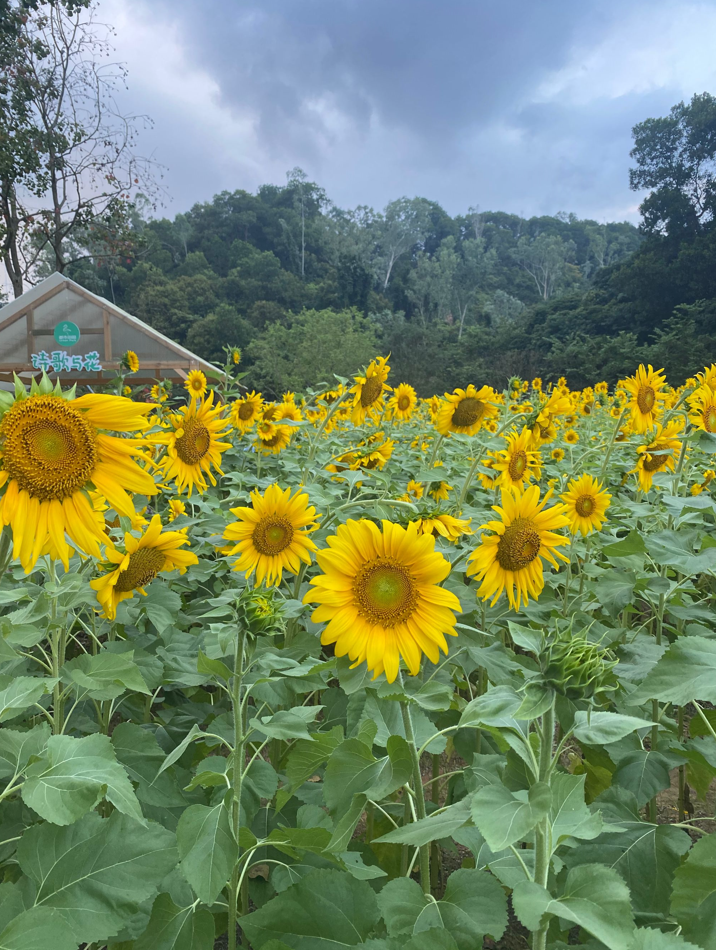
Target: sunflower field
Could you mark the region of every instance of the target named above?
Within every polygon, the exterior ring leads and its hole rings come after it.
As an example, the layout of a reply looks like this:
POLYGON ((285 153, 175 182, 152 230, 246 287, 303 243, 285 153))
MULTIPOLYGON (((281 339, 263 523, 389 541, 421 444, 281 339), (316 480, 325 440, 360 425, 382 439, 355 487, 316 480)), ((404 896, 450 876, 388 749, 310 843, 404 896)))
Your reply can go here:
POLYGON ((583 391, 512 378, 503 393, 477 384, 422 401, 411 386, 391 379, 388 358, 377 358, 359 374, 272 402, 241 385, 240 353, 228 351, 226 369, 211 384, 196 370, 179 389, 131 387, 139 361, 129 352, 112 394, 65 392, 45 376, 0 398, 0 950, 207 950, 239 946, 262 950, 452 950, 589 947, 593 950, 716 950, 716 498, 716 364, 673 389, 660 371, 642 365, 611 392, 605 382, 583 391))

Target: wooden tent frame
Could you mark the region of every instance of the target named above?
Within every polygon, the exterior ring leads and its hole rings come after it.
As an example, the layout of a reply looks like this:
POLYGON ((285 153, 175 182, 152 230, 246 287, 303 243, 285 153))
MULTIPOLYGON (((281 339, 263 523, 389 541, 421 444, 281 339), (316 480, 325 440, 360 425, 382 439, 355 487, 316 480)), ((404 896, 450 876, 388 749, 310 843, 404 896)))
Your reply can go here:
POLYGON ((14 373, 21 377, 38 376, 40 371, 32 365, 31 356, 38 349, 43 349, 43 336, 52 340, 52 330, 36 328, 34 315, 36 309, 65 289, 96 306, 101 314, 101 325, 81 329, 82 336, 100 337, 104 354, 101 371, 57 372, 50 368, 47 375, 65 383, 96 387, 107 385, 120 368, 121 355, 113 350, 112 323, 114 319, 130 325, 177 356, 168 360, 140 360, 140 370, 127 380, 133 385, 147 385, 164 378, 178 377, 177 381, 186 379, 190 370, 199 369, 215 378, 224 376, 224 371, 198 356, 104 298, 89 291, 64 275, 54 273, 10 303, 0 309, 0 383, 12 383, 14 373), (7 362, 2 351, 2 331, 23 318, 26 322, 27 340, 27 361, 23 363, 7 362))

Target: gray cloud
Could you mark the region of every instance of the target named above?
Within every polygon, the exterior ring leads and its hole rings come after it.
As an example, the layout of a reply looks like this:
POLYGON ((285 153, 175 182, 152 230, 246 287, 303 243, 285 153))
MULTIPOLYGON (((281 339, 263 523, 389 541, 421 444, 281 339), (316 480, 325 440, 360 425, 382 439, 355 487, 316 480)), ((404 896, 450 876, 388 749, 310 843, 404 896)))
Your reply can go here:
MULTIPOLYGON (((382 204, 404 193, 421 193, 440 202, 453 214, 472 204, 531 214, 569 210, 599 218, 632 215, 638 199, 627 190, 631 125, 649 115, 662 114, 684 93, 667 74, 659 78, 658 54, 652 66, 644 66, 648 45, 660 42, 637 29, 640 12, 677 10, 666 0, 643 8, 643 0, 540 0, 290 0, 132 0, 133 6, 155 19, 161 59, 161 23, 173 26, 187 70, 198 70, 216 83, 216 107, 240 127, 223 141, 219 117, 204 140, 188 127, 176 129, 181 104, 145 86, 133 90, 135 101, 144 96, 157 121, 157 156, 170 166, 169 185, 174 195, 173 211, 225 188, 254 188, 264 180, 281 180, 283 170, 299 163, 339 204, 382 204), (645 56, 625 65, 618 44, 621 27, 645 44, 645 56), (626 70, 617 89, 610 76, 626 70)), ((692 0, 696 7, 713 8, 712 1, 692 0)), ((129 33, 119 30, 119 55, 129 33)), ((703 75, 711 75, 713 67, 705 61, 703 75)))

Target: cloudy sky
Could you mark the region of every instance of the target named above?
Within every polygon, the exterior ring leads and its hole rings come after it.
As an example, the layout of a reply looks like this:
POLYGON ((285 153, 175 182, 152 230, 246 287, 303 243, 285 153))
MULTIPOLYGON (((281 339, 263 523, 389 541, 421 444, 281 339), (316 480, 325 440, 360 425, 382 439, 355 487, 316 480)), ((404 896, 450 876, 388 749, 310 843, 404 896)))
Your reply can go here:
POLYGON ((639 197, 628 189, 630 127, 647 117, 666 114, 674 103, 706 90, 716 94, 716 0, 301 0, 100 0, 99 17, 115 26, 117 58, 129 68, 129 88, 123 106, 152 116, 155 128, 142 136, 142 148, 167 167, 165 214, 172 215, 224 189, 254 190, 263 182, 284 183, 286 170, 299 165, 343 208, 365 203, 379 209, 395 197, 421 195, 438 201, 453 215, 472 205, 528 215, 569 211, 601 220, 637 220, 639 197))

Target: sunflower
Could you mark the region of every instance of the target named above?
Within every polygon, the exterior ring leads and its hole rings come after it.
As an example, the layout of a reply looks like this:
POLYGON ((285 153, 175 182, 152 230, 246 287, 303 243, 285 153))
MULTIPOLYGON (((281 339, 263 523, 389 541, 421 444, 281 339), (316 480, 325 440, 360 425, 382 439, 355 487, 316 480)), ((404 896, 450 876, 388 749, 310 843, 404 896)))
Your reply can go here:
POLYGON ((533 446, 532 434, 529 428, 525 426, 519 434, 514 430, 506 436, 507 444, 506 449, 488 453, 493 459, 491 467, 498 475, 495 483, 503 488, 521 489, 534 478, 539 479, 541 470, 541 455, 533 446))
POLYGON ((450 492, 454 490, 446 481, 440 481, 436 488, 430 490, 429 493, 436 501, 440 501, 447 500, 450 492))
POLYGON ((379 432, 364 443, 360 443, 350 466, 351 470, 371 470, 375 469, 382 470, 392 454, 395 443, 389 439, 383 441, 385 433, 379 432))
POLYGON ((137 465, 136 458, 148 461, 144 451, 148 445, 144 438, 119 438, 109 435, 106 430, 125 433, 141 431, 148 427, 147 416, 155 407, 151 404, 133 402, 121 396, 93 394, 72 398, 70 393, 62 394, 59 384, 53 390, 45 377, 40 385, 33 384, 30 395, 11 400, 10 394, 3 394, 0 411, 7 407, 0 421, 0 488, 6 487, 0 502, 0 524, 11 525, 13 537, 13 558, 18 558, 28 574, 49 544, 68 571, 70 551, 65 535, 75 548, 96 557, 100 557, 100 542, 106 542, 106 527, 101 513, 94 511, 86 492, 95 488, 119 514, 131 518, 137 514, 129 494, 154 495, 157 491, 153 477, 137 465))
POLYGON ((401 655, 411 674, 418 675, 423 652, 434 663, 438 662, 440 649, 447 653, 446 633, 454 635, 455 613, 461 611, 459 601, 453 593, 437 586, 450 573, 450 563, 434 549, 435 539, 429 534, 420 534, 414 521, 405 528, 387 521, 382 521, 382 532, 374 522, 349 520, 327 539, 328 548, 318 552, 316 558, 323 573, 311 579, 312 589, 304 596, 304 602, 318 604, 311 617, 314 622, 327 624, 320 638, 324 645, 334 643, 336 656, 348 655, 356 666, 365 661, 375 680, 383 671, 391 684, 398 676, 401 655))
POLYGON ((634 376, 621 381, 619 385, 630 395, 626 406, 630 411, 634 431, 638 433, 644 433, 653 427, 661 410, 660 404, 664 401, 666 394, 660 391, 666 386, 666 380, 663 374, 663 370, 654 371, 652 365, 648 365, 648 371, 642 363, 634 376))
POLYGON ((493 520, 482 526, 491 530, 494 534, 481 536, 482 543, 470 556, 466 573, 482 582, 477 594, 485 600, 491 597, 493 606, 506 589, 510 606, 519 611, 521 603, 528 604, 528 594, 537 600, 544 587, 543 558, 557 568, 555 555, 565 561, 569 560, 556 548, 569 544, 569 539, 554 532, 569 523, 562 503, 545 510, 551 491, 540 503, 538 486, 533 485, 520 494, 502 491, 502 507, 492 506, 502 520, 493 520))
POLYGON ((574 429, 570 428, 565 433, 564 437, 564 441, 568 444, 572 445, 579 442, 580 438, 579 434, 574 429))
POLYGON ((423 484, 412 479, 411 478, 408 482, 405 494, 400 496, 399 500, 409 502, 413 502, 419 500, 424 495, 424 488, 423 484))
POLYGON ((580 532, 584 536, 601 529, 606 519, 606 511, 610 504, 611 495, 603 489, 603 484, 590 475, 584 474, 578 479, 573 479, 569 482, 567 492, 560 496, 566 507, 566 513, 570 521, 570 529, 572 533, 580 532))
POLYGON ((553 391, 540 407, 538 412, 537 421, 541 426, 546 427, 549 425, 554 417, 570 413, 572 409, 572 403, 568 396, 562 391, 558 389, 553 391))
POLYGON ((255 570, 258 585, 265 580, 268 585, 281 583, 283 568, 297 574, 302 563, 311 564, 311 553, 317 549, 308 534, 317 527, 315 508, 308 505, 309 497, 298 488, 292 496, 290 489, 281 490, 275 483, 268 486, 262 496, 256 489, 251 494, 252 507, 236 507, 230 511, 240 519, 227 525, 223 535, 225 539, 237 543, 224 549, 224 553, 238 556, 233 566, 233 570, 245 572, 248 578, 255 570))
POLYGON ((552 417, 547 417, 542 424, 538 419, 531 428, 533 446, 538 447, 551 443, 557 438, 558 431, 552 417))
POLYGON ((186 507, 185 503, 178 499, 171 499, 168 504, 168 511, 167 513, 168 521, 172 522, 181 515, 186 514, 186 507))
POLYGON ((631 472, 636 472, 638 476, 639 487, 645 492, 649 491, 652 485, 654 475, 659 472, 668 471, 673 471, 675 466, 674 452, 679 451, 681 447, 681 443, 677 437, 680 433, 683 425, 683 420, 679 418, 663 426, 658 423, 649 443, 638 447, 638 458, 636 466, 631 472))
POLYGON ((121 358, 121 365, 131 373, 136 373, 140 367, 139 359, 135 351, 127 350, 121 358))
POLYGON ((233 365, 239 365, 241 361, 242 355, 241 349, 237 346, 231 347, 231 358, 233 365))
POLYGON ((108 546, 105 550, 105 557, 109 569, 101 576, 91 581, 90 585, 95 591, 105 617, 115 620, 117 606, 121 601, 133 597, 136 590, 142 595, 146 593, 144 589, 159 573, 178 569, 183 575, 188 566, 198 563, 198 558, 192 552, 178 550, 190 541, 184 531, 164 531, 158 514, 153 516, 149 526, 139 539, 128 533, 124 536, 125 553, 108 546))
POLYGON ((542 392, 543 382, 540 377, 536 377, 532 380, 531 385, 532 389, 537 392, 542 392))
POLYGON ((437 414, 436 425, 437 430, 442 436, 452 432, 473 435, 489 420, 497 416, 497 394, 491 387, 483 386, 479 391, 471 384, 465 389, 456 388, 452 394, 445 393, 437 414))
POLYGON ((250 429, 255 423, 261 412, 263 404, 263 398, 261 394, 254 391, 231 403, 230 417, 232 425, 243 433, 250 429))
POLYGON ((710 387, 711 389, 716 390, 716 363, 712 363, 709 367, 705 367, 703 372, 697 373, 697 377, 699 386, 705 385, 710 387))
POLYGON ((392 388, 385 382, 391 368, 387 365, 387 358, 380 357, 371 362, 363 376, 354 376, 354 385, 350 390, 354 397, 351 415, 351 420, 354 425, 362 425, 368 417, 374 421, 381 415, 384 409, 384 394, 392 388))
POLYGON ((190 497, 195 484, 200 494, 207 490, 206 475, 213 486, 217 484, 212 469, 222 474, 220 467, 222 453, 231 447, 231 443, 219 441, 225 435, 229 424, 222 416, 224 406, 220 405, 213 407, 214 392, 211 392, 206 400, 191 399, 190 403, 180 408, 179 412, 170 416, 170 432, 155 439, 158 443, 167 445, 167 455, 162 464, 165 479, 174 479, 179 493, 187 489, 190 497))
POLYGON ((302 414, 300 409, 292 399, 288 400, 284 398, 284 401, 276 406, 276 413, 275 417, 276 421, 287 419, 291 421, 297 422, 302 420, 302 414))
POLYGON ((429 517, 420 518, 417 522, 419 534, 431 534, 436 537, 441 536, 452 542, 457 542, 460 537, 465 534, 472 534, 473 530, 469 527, 472 519, 462 519, 446 514, 434 513, 429 517))
POLYGON ((694 426, 709 433, 716 433, 716 391, 704 382, 687 400, 691 411, 688 418, 694 426))
POLYGON ((406 383, 400 383, 394 390, 393 395, 388 402, 388 407, 394 418, 402 422, 408 421, 411 417, 417 404, 417 395, 414 388, 406 383))
POLYGON ((164 386, 161 383, 152 385, 150 392, 151 397, 155 403, 164 403, 168 398, 168 394, 164 386))
POLYGON ((207 391, 207 382, 206 377, 202 371, 198 370, 191 370, 188 374, 187 378, 184 383, 184 387, 190 395, 193 400, 204 397, 207 391))
POLYGON ((565 457, 565 451, 560 448, 554 448, 551 453, 551 457, 554 461, 561 462, 565 457))
POLYGON ((287 426, 274 425, 273 423, 261 423, 262 427, 259 433, 259 437, 254 442, 254 449, 264 455, 278 454, 286 448, 287 448, 291 440, 291 429, 287 426), (267 425, 271 427, 270 433, 266 431, 267 425))

